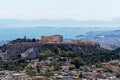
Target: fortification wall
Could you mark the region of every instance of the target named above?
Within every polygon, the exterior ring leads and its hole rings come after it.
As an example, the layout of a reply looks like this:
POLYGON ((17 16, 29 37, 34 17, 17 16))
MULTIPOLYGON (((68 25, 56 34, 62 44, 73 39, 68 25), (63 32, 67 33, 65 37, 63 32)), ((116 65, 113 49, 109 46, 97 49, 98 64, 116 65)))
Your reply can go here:
POLYGON ((59 35, 55 35, 53 36, 42 36, 41 38, 41 42, 44 43, 59 43, 63 41, 63 36, 59 35))

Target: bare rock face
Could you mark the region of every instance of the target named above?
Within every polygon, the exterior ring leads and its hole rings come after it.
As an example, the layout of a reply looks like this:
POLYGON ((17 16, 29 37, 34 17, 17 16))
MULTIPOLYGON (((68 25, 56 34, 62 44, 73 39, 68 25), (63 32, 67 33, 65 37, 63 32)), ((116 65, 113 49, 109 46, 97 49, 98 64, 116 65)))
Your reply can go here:
POLYGON ((37 57, 38 55, 39 57, 39 51, 35 48, 31 48, 29 49, 23 53, 21 53, 21 58, 29 59, 33 59, 37 57))
POLYGON ((39 44, 40 43, 34 42, 25 42, 25 43, 11 44, 7 45, 7 48, 5 56, 6 59, 11 59, 20 58, 21 57, 21 53, 23 53, 27 50, 39 44))

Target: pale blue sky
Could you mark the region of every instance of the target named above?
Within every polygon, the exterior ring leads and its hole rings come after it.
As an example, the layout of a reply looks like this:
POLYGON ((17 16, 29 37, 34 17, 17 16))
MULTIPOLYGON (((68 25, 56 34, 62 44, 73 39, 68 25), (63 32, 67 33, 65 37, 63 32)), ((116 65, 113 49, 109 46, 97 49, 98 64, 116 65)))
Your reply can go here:
POLYGON ((0 0, 0 18, 7 18, 24 19, 28 19, 26 20, 33 19, 64 19, 69 18, 77 20, 109 20, 111 19, 120 17, 120 0, 0 0))

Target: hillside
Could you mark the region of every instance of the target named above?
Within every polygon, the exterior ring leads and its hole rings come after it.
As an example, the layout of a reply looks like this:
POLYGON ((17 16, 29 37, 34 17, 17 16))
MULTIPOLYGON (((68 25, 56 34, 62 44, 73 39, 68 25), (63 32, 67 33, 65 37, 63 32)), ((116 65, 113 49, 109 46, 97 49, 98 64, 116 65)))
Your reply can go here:
POLYGON ((120 47, 120 30, 112 30, 108 31, 93 31, 89 32, 84 35, 81 35, 75 36, 79 39, 88 40, 98 42, 100 43, 101 47, 109 49, 115 49, 119 47, 120 47))

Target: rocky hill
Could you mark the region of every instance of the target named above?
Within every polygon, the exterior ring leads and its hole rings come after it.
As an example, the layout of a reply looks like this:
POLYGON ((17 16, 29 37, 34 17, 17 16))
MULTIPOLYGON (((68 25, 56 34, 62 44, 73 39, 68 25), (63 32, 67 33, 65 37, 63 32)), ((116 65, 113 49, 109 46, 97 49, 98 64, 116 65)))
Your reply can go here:
POLYGON ((87 65, 91 64, 95 64, 100 62, 109 61, 112 59, 113 60, 118 59, 120 58, 119 47, 117 51, 115 50, 111 51, 113 50, 109 50, 107 49, 101 48, 99 44, 95 42, 85 41, 75 40, 74 42, 74 39, 72 43, 68 42, 64 43, 48 43, 32 42, 26 42, 11 44, 10 43, 2 47, 0 47, 4 49, 3 51, 4 55, 3 56, 5 60, 28 59, 34 59, 39 58, 39 60, 43 59, 43 60, 49 57, 62 57, 71 59, 75 57, 80 57, 84 60, 87 65))
POLYGON ((61 50, 61 54, 64 50, 64 52, 68 52, 74 54, 90 53, 97 51, 100 51, 101 49, 99 45, 100 44, 95 43, 97 44, 86 44, 80 43, 80 44, 64 43, 44 43, 46 44, 35 42, 28 42, 30 43, 25 43, 13 44, 7 45, 7 48, 5 58, 7 59, 11 59, 22 58, 20 57, 24 58, 29 59, 37 58, 40 54, 40 53, 44 53, 44 51, 49 50, 50 50, 57 55, 58 54, 60 53, 59 51, 61 50))

